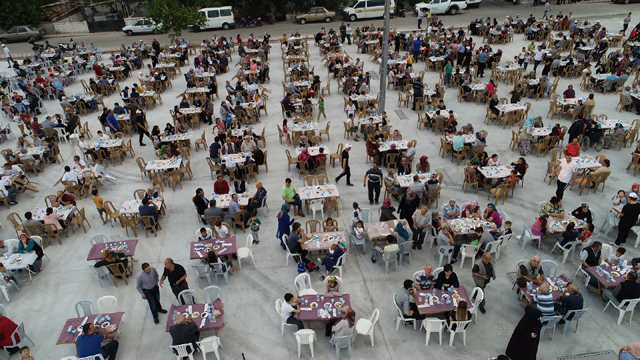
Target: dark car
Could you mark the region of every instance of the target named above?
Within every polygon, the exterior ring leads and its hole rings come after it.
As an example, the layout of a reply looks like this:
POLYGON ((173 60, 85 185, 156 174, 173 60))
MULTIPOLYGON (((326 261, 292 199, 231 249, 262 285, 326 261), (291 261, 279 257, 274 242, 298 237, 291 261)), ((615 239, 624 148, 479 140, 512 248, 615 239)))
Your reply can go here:
POLYGON ((21 41, 27 41, 34 42, 41 39, 46 33, 46 29, 42 28, 37 29, 31 26, 26 25, 24 26, 17 26, 13 27, 6 33, 0 35, 0 43, 16 42, 21 41))

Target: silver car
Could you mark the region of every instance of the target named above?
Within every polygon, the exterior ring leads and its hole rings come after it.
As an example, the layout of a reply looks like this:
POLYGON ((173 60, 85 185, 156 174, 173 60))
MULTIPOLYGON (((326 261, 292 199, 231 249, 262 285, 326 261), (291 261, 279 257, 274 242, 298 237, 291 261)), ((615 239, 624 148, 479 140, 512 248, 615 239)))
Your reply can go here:
POLYGON ((0 35, 0 43, 4 43, 22 41, 27 41, 34 42, 41 39, 46 33, 46 29, 42 28, 37 29, 31 26, 25 25, 27 26, 17 26, 13 27, 6 33, 0 35))

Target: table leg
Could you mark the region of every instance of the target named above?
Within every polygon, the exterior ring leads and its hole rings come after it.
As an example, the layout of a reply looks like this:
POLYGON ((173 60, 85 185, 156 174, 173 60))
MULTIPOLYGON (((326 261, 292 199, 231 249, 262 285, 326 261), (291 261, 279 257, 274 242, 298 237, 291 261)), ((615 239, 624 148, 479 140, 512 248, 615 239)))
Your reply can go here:
POLYGON ((598 283, 598 291, 600 300, 603 306, 605 305, 605 303, 603 299, 602 298, 602 290, 603 292, 602 285, 602 284, 599 280, 598 283))

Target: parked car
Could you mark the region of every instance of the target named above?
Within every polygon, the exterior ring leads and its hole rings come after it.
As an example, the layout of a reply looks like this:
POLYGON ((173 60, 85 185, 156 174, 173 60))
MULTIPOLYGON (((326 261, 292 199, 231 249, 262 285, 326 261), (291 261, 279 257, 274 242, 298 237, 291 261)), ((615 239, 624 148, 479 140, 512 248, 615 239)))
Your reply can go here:
MULTIPOLYGON (((359 19, 375 18, 384 17, 385 5, 385 0, 352 0, 349 6, 348 6, 343 9, 343 19, 353 22, 359 19)), ((390 16, 395 16, 395 0, 390 0, 389 7, 390 5, 390 16)))
POLYGON ((295 19, 301 24, 304 24, 308 22, 316 21, 320 21, 331 22, 335 16, 335 12, 329 11, 323 7, 314 7, 309 10, 309 12, 305 14, 297 15, 295 19))
POLYGON ((6 33, 0 35, 0 43, 4 43, 20 41, 27 41, 34 42, 41 39, 46 34, 46 30, 43 28, 39 28, 37 29, 31 26, 25 25, 23 26, 17 26, 13 27, 6 33))
POLYGON ((414 7, 414 12, 417 13, 419 9, 423 8, 426 9, 430 9, 432 13, 441 14, 449 14, 454 15, 460 12, 459 11, 467 8, 467 1, 438 0, 433 0, 429 2, 425 2, 417 3, 414 7))
POLYGON ((640 0, 612 0, 613 3, 622 3, 627 4, 636 2, 640 2, 640 0))
POLYGON ((129 25, 122 28, 122 31, 126 33, 129 36, 140 33, 158 33, 159 31, 158 27, 153 20, 149 19, 141 19, 137 21, 132 25, 129 25))

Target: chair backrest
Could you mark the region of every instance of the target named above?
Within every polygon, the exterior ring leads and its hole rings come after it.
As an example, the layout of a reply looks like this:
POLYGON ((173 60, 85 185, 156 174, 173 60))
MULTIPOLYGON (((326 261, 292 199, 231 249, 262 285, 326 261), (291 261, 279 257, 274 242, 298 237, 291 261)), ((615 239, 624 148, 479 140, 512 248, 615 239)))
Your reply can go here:
POLYGON ((116 297, 112 296, 103 296, 97 300, 97 304, 98 310, 101 313, 114 313, 118 311, 118 302, 116 297))
POLYGON ((315 337, 315 331, 310 329, 301 329, 294 333, 296 339, 299 344, 310 344, 314 341, 315 337))
POLYGON ((373 213, 371 209, 367 208, 362 208, 361 211, 362 219, 363 223, 369 223, 373 221, 373 213))
POLYGON ((633 311, 636 306, 637 306, 638 302, 640 302, 640 298, 635 298, 637 299, 627 299, 621 302, 619 308, 623 308, 627 311, 633 311))
POLYGON ((194 265, 191 267, 195 270, 198 277, 199 278, 206 278, 207 276, 207 271, 208 265, 205 265, 201 264, 199 265, 194 265))
POLYGON ((562 316, 544 316, 540 318, 540 322, 542 323, 543 329, 547 328, 551 328, 555 327, 562 318, 562 316))
POLYGON ((175 345, 170 346, 172 350, 176 352, 179 357, 186 357, 193 353, 193 347, 191 343, 185 343, 187 344, 175 345))
POLYGON ((182 298, 183 304, 196 304, 197 302, 196 294, 195 290, 193 290, 188 289, 180 292, 178 296, 178 299, 182 298))
POLYGON ((542 268, 543 273, 544 271, 544 275, 548 277, 555 276, 558 274, 558 265, 555 261, 551 260, 543 260, 539 263, 542 268))
POLYGON ((498 241, 495 241, 488 243, 487 244, 484 251, 488 253, 495 253, 500 245, 501 244, 501 240, 496 240, 498 241))
POLYGON ((86 316, 94 314, 94 305, 92 301, 87 299, 84 299, 77 302, 74 307, 78 317, 86 316))
POLYGON ((463 332, 465 332, 467 327, 471 322, 473 320, 469 320, 465 321, 451 321, 449 325, 449 329, 451 329, 450 331, 458 333, 463 332))
POLYGON ((607 244, 603 244, 602 246, 601 253, 601 259, 606 259, 613 253, 613 249, 611 245, 607 244))
MULTIPOLYGON (((515 267, 517 273, 520 267, 520 266, 528 262, 530 260, 528 259, 522 259, 518 261, 517 260, 515 267)), ((546 272, 545 273, 546 275, 546 272)))
POLYGON ((589 308, 583 308, 585 309, 577 310, 571 310, 566 313, 563 318, 566 321, 577 321, 583 315, 584 315, 589 308))
POLYGON ((483 290, 479 287, 475 287, 472 291, 471 296, 470 294, 470 299, 474 299, 475 296, 475 300, 472 300, 473 305, 474 307, 478 307, 480 303, 484 298, 484 294, 483 290))
POLYGON ((311 279, 309 274, 307 273, 302 273, 297 276, 294 281, 294 284, 299 295, 300 295, 301 291, 306 290, 313 290, 311 283, 311 279))
POLYGON ((351 335, 335 337, 333 338, 334 342, 334 345, 338 348, 347 348, 351 346, 353 339, 354 335, 353 334, 351 335))
POLYGON ((506 212, 502 211, 498 211, 498 212, 503 223, 508 220, 508 214, 507 216, 506 212))
POLYGON ((221 299, 222 294, 221 288, 217 286, 208 286, 203 290, 204 300, 205 303, 210 304, 214 302, 218 299, 221 299))
POLYGON ((108 242, 108 236, 105 234, 96 234, 91 237, 90 242, 93 245, 97 244, 104 243, 108 242))
POLYGON ((220 339, 216 336, 209 336, 196 343, 199 345, 200 349, 203 353, 213 352, 217 350, 221 345, 220 339))
POLYGON ((400 243, 399 244, 399 252, 403 254, 408 254, 410 251, 413 245, 413 241, 408 241, 400 243))
POLYGON ((398 254, 400 250, 399 248, 399 250, 389 251, 385 251, 384 253, 383 260, 386 262, 391 261, 395 259, 397 259, 398 254))

